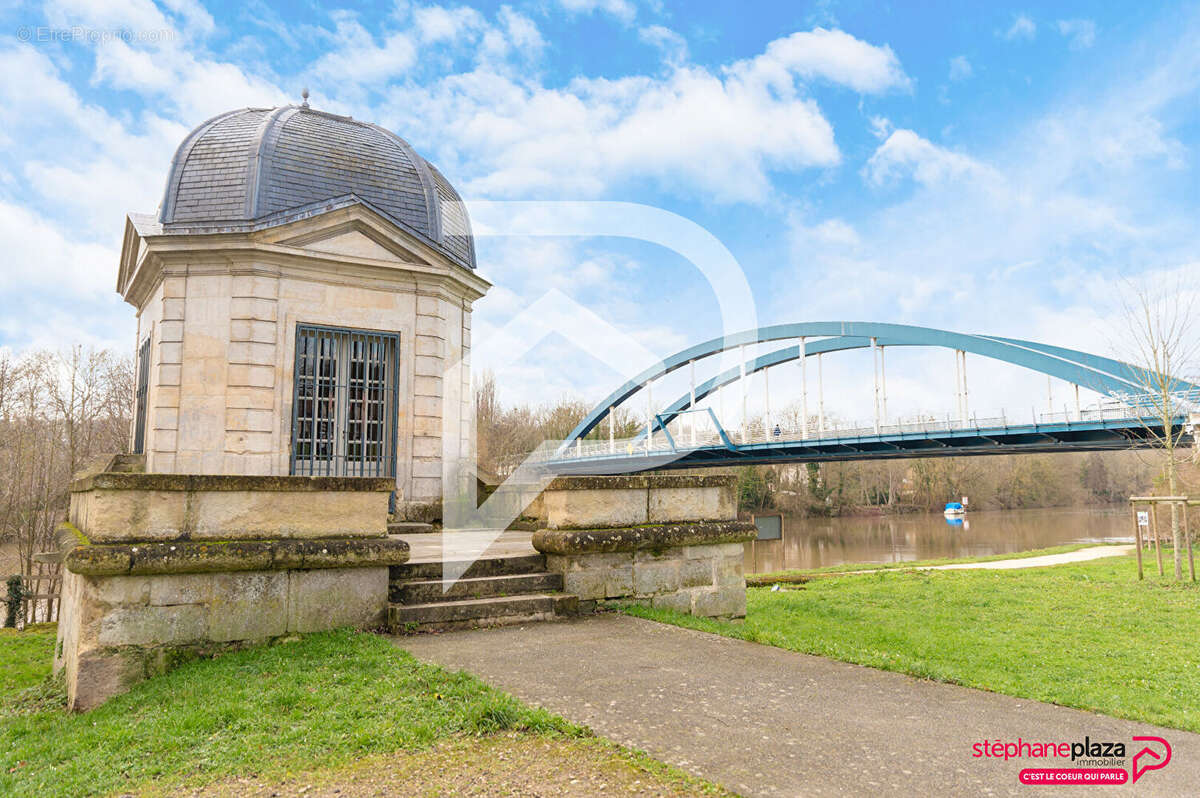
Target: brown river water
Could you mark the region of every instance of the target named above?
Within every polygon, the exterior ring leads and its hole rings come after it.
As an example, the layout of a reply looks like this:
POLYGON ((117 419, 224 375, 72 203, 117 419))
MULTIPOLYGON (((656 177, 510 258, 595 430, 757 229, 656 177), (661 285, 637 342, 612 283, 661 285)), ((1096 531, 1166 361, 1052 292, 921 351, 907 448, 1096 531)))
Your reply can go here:
POLYGON ((961 523, 950 522, 942 514, 916 514, 875 517, 811 518, 784 516, 781 540, 761 540, 745 544, 745 571, 750 574, 786 569, 805 569, 849 563, 884 563, 951 557, 970 557, 1024 551, 1066 544, 1133 540, 1132 520, 1128 507, 1115 506, 967 512, 961 523))

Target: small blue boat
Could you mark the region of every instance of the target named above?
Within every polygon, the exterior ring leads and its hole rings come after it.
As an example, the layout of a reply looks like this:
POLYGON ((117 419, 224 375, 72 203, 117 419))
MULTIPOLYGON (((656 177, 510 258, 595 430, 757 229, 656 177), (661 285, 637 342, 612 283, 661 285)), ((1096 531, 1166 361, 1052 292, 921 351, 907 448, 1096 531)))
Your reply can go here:
POLYGON ((944 511, 944 515, 947 517, 959 517, 965 515, 965 509, 961 502, 949 502, 945 504, 944 511))

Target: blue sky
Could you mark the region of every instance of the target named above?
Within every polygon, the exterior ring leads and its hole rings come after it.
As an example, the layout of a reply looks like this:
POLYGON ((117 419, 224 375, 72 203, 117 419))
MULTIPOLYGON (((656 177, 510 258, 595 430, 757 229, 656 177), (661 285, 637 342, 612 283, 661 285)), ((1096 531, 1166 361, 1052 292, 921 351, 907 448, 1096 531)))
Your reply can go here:
MULTIPOLYGON (((753 290, 760 322, 838 319, 893 321, 1026 337, 1110 354, 1119 341, 1120 281, 1166 274, 1191 281, 1200 269, 1196 148, 1200 131, 1200 5, 1022 4, 971 9, 960 3, 686 3, 578 0, 433 5, 401 2, 365 8, 318 3, 62 0, 43 4, 7 3, 0 15, 0 220, 8 247, 0 272, 0 344, 19 349, 80 341, 132 350, 133 312, 112 293, 124 213, 155 209, 172 152, 190 128, 228 108, 293 103, 306 85, 316 107, 378 122, 398 132, 441 168, 468 199, 605 199, 645 203, 686 216, 714 233, 737 257, 753 290)), ((722 329, 711 289, 683 259, 649 245, 605 239, 481 239, 480 269, 497 287, 477 306, 477 334, 485 335, 554 286, 663 356, 722 329)), ((597 399, 619 376, 565 343, 539 345, 501 384, 509 398, 539 400, 570 393, 597 399)), ((950 354, 898 354, 888 380, 898 412, 937 411, 953 404, 950 354)), ((979 402, 1028 408, 1033 382, 1025 375, 979 366, 979 402)), ((865 364, 852 358, 830 364, 831 400, 854 416, 866 409, 865 364)))

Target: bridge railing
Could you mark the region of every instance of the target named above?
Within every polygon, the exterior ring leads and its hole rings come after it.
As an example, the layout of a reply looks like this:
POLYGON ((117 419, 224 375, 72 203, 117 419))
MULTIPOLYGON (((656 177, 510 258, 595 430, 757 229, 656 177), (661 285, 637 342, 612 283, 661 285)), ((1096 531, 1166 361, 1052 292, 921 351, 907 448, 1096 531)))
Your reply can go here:
POLYGON ((823 430, 812 422, 806 430, 795 424, 773 423, 769 426, 759 419, 742 428, 720 430, 712 426, 690 425, 673 418, 665 430, 656 429, 650 438, 608 439, 577 440, 560 453, 556 445, 546 444, 533 454, 534 461, 639 456, 655 456, 704 448, 721 448, 731 444, 738 447, 782 443, 791 444, 846 439, 862 440, 898 436, 944 434, 962 431, 1024 428, 1045 425, 1066 426, 1104 422, 1140 423, 1141 418, 1149 420, 1152 413, 1123 406, 1113 406, 1075 411, 1036 413, 1031 421, 1018 420, 1005 415, 962 419, 925 417, 909 420, 900 419, 877 427, 874 423, 827 421, 823 430))

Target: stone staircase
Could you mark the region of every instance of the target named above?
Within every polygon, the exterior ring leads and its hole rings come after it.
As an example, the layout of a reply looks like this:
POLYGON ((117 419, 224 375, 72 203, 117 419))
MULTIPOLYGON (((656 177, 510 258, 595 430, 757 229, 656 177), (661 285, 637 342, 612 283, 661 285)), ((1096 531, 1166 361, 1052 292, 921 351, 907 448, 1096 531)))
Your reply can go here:
POLYGON ((505 625, 547 620, 578 614, 579 602, 576 596, 562 592, 562 575, 546 571, 544 555, 534 555, 488 558, 474 561, 448 591, 443 591, 441 562, 408 563, 390 568, 388 625, 394 633, 447 630, 505 625))

